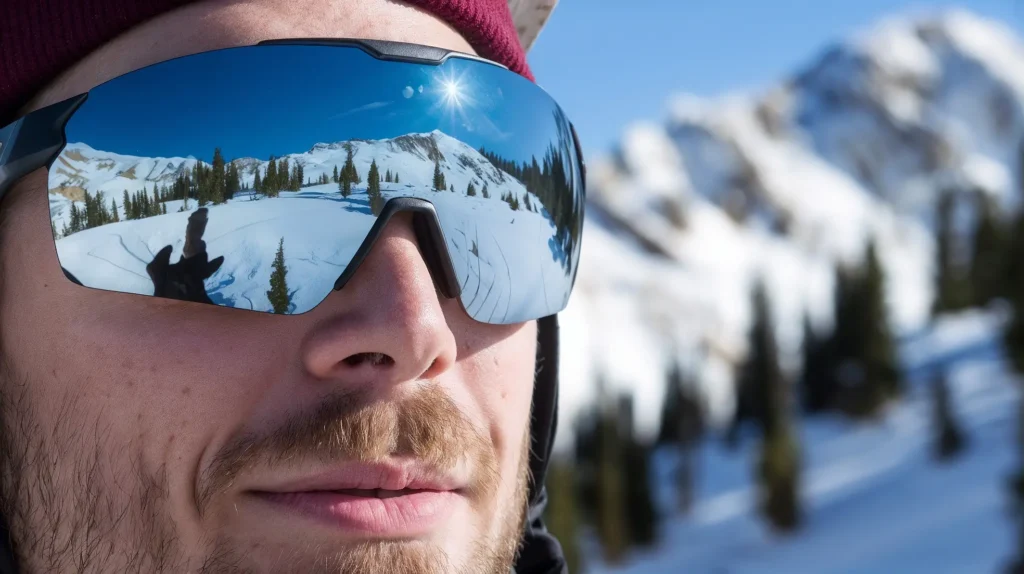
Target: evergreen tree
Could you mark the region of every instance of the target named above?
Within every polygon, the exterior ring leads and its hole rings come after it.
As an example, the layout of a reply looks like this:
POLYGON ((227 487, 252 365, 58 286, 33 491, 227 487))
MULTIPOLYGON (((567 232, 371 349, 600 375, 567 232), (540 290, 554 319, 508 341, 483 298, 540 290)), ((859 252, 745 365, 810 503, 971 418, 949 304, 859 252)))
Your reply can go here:
POLYGON ((68 220, 63 227, 61 236, 66 237, 78 231, 77 226, 80 219, 77 206, 73 201, 68 215, 68 220))
POLYGON ((933 424, 935 436, 934 443, 934 455, 937 460, 946 461, 956 457, 965 448, 965 438, 962 430, 953 413, 947 376, 945 372, 939 372, 932 384, 933 410, 933 424))
POLYGON ((803 326, 803 355, 801 379, 801 394, 804 410, 809 413, 816 413, 824 411, 831 407, 835 398, 835 379, 830 370, 834 366, 834 362, 830 356, 830 349, 829 341, 825 338, 817 336, 811 324, 809 317, 805 316, 803 326))
POLYGON ((454 184, 451 184, 450 187, 449 191, 453 193, 455 192, 454 188, 454 184))
POLYGON ((1008 357, 1010 363, 1017 373, 1024 375, 1024 210, 1018 215, 1014 225, 1009 250, 1009 265, 1007 281, 1008 286, 1006 291, 1009 295, 1011 309, 1013 314, 1006 331, 1004 338, 1004 343, 1008 357))
POLYGON ((865 318, 866 323, 864 330, 867 338, 864 345, 866 374, 871 385, 877 388, 885 398, 894 398, 902 393, 902 375, 898 359, 894 337, 892 333, 886 301, 886 281, 881 263, 878 257, 875 241, 871 240, 868 245, 863 290, 865 318))
POLYGON ((133 219, 131 211, 131 204, 129 195, 127 189, 124 189, 123 193, 123 197, 122 204, 124 207, 125 215, 125 219, 129 220, 133 219))
POLYGON ((297 160, 296 165, 297 176, 296 179, 296 184, 294 190, 297 191, 302 187, 302 183, 304 179, 304 167, 297 160))
POLYGON ((274 197, 279 197, 280 191, 286 187, 289 174, 285 169, 285 158, 277 158, 275 168, 274 177, 270 183, 270 190, 274 197))
POLYGON ((599 418, 596 433, 597 448, 596 473, 596 529, 606 563, 614 564, 619 563, 624 558, 630 542, 630 535, 627 529, 627 512, 624 506, 626 499, 623 471, 624 465, 621 435, 617 423, 617 413, 605 403, 599 418))
POLYGON ((764 284, 758 283, 753 294, 754 323, 750 333, 749 353, 743 369, 743 377, 755 405, 754 410, 761 429, 762 441, 756 476, 759 486, 760 511, 774 528, 784 531, 794 530, 799 524, 801 519, 799 492, 800 459, 795 434, 791 429, 788 387, 778 363, 778 352, 764 284))
POLYGON ((120 218, 118 208, 115 198, 111 198, 111 218, 112 222, 119 222, 120 218))
POLYGON ((231 199, 241 189, 240 174, 236 163, 232 162, 229 167, 226 184, 224 201, 231 199))
POLYGON ((342 174, 339 181, 339 191, 342 196, 346 198, 350 196, 352 191, 352 182, 346 176, 346 172, 343 170, 342 174))
POLYGON ((283 236, 279 243, 279 247, 272 265, 272 272, 270 278, 270 289, 266 293, 272 307, 274 313, 279 314, 287 313, 290 303, 290 296, 287 284, 287 268, 285 264, 283 245, 283 236))
POLYGON ((346 160, 339 175, 341 182, 347 182, 350 184, 348 187, 350 193, 352 185, 362 182, 354 164, 354 149, 350 142, 346 146, 346 160))
POLYGON ((832 380, 827 381, 836 407, 846 414, 857 417, 875 416, 887 400, 902 393, 902 372, 898 362, 894 338, 891 330, 886 301, 885 278, 873 239, 868 246, 864 267, 858 272, 843 270, 837 271, 837 282, 835 327, 827 348, 824 352, 832 380))
POLYGON ((621 442, 623 446, 622 458, 623 462, 621 469, 625 493, 624 505, 626 510, 630 544, 639 547, 651 547, 656 541, 658 533, 657 517, 650 486, 650 478, 649 461, 651 448, 639 440, 634 433, 633 416, 633 398, 629 395, 620 397, 618 428, 622 431, 621 442))
POLYGON ((548 494, 548 504, 545 510, 545 523, 549 530, 561 544, 566 560, 568 571, 575 574, 583 571, 584 565, 581 551, 578 545, 580 524, 582 519, 578 501, 576 474, 573 462, 562 457, 553 457, 549 464, 546 476, 546 490, 548 494))
POLYGON ((963 309, 970 304, 969 284, 962 268, 954 258, 955 233, 954 218, 959 196, 954 190, 944 190, 939 198, 937 218, 937 264, 938 274, 937 297, 932 309, 934 313, 963 309))
POLYGON ((263 188, 258 165, 254 171, 253 190, 258 192, 262 191, 262 186, 263 188))
POLYGON ((834 406, 845 412, 850 412, 846 407, 848 402, 847 389, 854 388, 864 384, 862 361, 862 342, 865 338, 861 329, 863 322, 857 275, 851 269, 838 265, 835 271, 835 286, 833 300, 834 308, 833 312, 834 322, 832 333, 826 344, 829 361, 826 375, 829 379, 826 386, 833 391, 832 400, 834 406))
POLYGON ((337 183, 339 182, 338 169, 337 165, 334 165, 332 180, 332 182, 337 183))
POLYGON ((395 172, 394 177, 394 183, 400 183, 399 175, 398 172, 395 172))
POLYGON ((524 195, 524 199, 523 201, 525 209, 532 212, 533 210, 530 200, 529 193, 525 193, 524 195))
POLYGON ((109 222, 111 216, 107 210, 104 194, 102 191, 98 191, 93 199, 92 212, 93 222, 92 227, 96 227, 104 225, 109 222))
POLYGON ((276 191, 277 171, 278 166, 277 161, 273 155, 271 155, 263 182, 263 193, 268 197, 275 197, 278 195, 276 191))
POLYGON ((373 160, 369 169, 368 176, 367 194, 371 210, 374 215, 379 215, 383 209, 385 203, 383 197, 381 190, 380 174, 375 160, 373 160))
POLYGON ((763 437, 758 467, 760 510, 775 530, 786 532, 796 530, 803 520, 800 497, 800 457, 795 433, 788 425, 763 437))
POLYGON ((482 189, 481 194, 483 198, 488 199, 490 196, 488 186, 486 182, 483 185, 482 189))
POLYGON ((692 382, 685 382, 682 368, 675 362, 669 372, 662 408, 657 445, 675 445, 679 452, 679 464, 675 470, 675 479, 678 509, 682 512, 688 512, 691 508, 694 496, 695 456, 694 450, 703 432, 703 414, 692 382))
MULTIPOLYGON (((210 202, 210 188, 204 183, 198 187, 197 200, 200 207, 204 206, 210 202)), ((143 209, 143 217, 145 217, 148 212, 148 206, 144 204, 143 209)), ((148 198, 143 200, 148 203, 148 198)))
POLYGON ((433 179, 433 189, 436 191, 443 191, 447 187, 444 176, 440 168, 439 159, 435 159, 435 167, 433 179))
POLYGON ((354 147, 350 142, 345 144, 346 152, 346 160, 339 175, 342 180, 347 180, 354 185, 361 183, 361 179, 354 164, 354 147))
POLYGON ((85 229, 85 219, 84 208, 82 209, 78 208, 76 204, 72 204, 71 220, 72 232, 78 232, 85 229))
POLYGON ((362 183, 361 177, 353 161, 351 164, 350 172, 351 180, 354 185, 358 185, 362 183))
POLYGON ((1007 295, 1005 263, 1007 255, 1007 248, 1005 232, 1000 221, 995 202, 983 192, 976 192, 977 220, 975 230, 970 271, 970 289, 974 306, 985 306, 994 299, 1007 295))
POLYGON ((84 194, 84 220, 83 229, 88 229, 95 226, 95 214, 93 206, 93 199, 89 191, 85 189, 84 194))
POLYGON ((213 157, 211 183, 208 200, 214 203, 220 203, 226 200, 226 181, 225 162, 222 154, 220 148, 215 148, 213 157))
MULTIPOLYGON (((1024 374, 1024 210, 1018 213, 1012 228, 1009 248, 1006 280, 1012 315, 1004 335, 1004 344, 1008 361, 1018 375, 1024 374)), ((1009 480, 1017 532, 1017 559, 1009 566, 1008 571, 1017 574, 1024 574, 1024 396, 1018 399, 1017 432, 1017 459, 1018 470, 1009 480)), ((1018 182, 1023 188, 1018 192, 1024 194, 1024 141, 1019 146, 1019 165, 1018 182)))
POLYGON ((162 203, 161 206, 161 213, 162 215, 166 215, 167 213, 167 208, 165 203, 162 203))
POLYGON ((390 169, 389 168, 386 172, 385 178, 385 182, 390 183, 392 182, 392 177, 390 169))
POLYGON ((472 181, 470 181, 467 187, 466 195, 470 197, 476 196, 476 190, 474 185, 472 181))

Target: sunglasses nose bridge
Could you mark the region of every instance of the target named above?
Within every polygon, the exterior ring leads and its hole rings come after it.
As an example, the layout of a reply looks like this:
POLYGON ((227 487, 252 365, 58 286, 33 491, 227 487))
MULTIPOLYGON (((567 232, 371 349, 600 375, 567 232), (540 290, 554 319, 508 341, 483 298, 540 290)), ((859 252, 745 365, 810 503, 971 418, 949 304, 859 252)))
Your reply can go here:
POLYGON ((383 232, 390 219, 399 213, 408 212, 412 213, 413 229, 421 255, 440 294, 447 298, 456 298, 462 293, 442 229, 433 204, 426 200, 415 198, 393 198, 387 202, 371 230, 350 263, 335 283, 334 290, 341 290, 359 267, 383 232))
POLYGON ((455 272, 450 253, 439 220, 431 205, 429 212, 413 213, 413 225, 420 251, 429 270, 436 286, 443 296, 450 299, 458 297, 462 292, 455 272))

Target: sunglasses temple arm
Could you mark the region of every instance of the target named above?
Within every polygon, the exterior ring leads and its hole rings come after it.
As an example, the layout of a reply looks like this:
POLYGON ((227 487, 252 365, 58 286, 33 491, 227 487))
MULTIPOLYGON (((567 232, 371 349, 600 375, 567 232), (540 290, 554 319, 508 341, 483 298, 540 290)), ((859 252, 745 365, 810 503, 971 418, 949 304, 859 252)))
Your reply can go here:
POLYGON ((0 130, 0 200, 17 180, 42 167, 49 167, 66 144, 64 127, 74 111, 87 99, 87 94, 82 94, 40 109, 29 114, 0 130))
POLYGON ((7 190, 17 178, 14 174, 14 170, 9 165, 8 159, 11 154, 13 145, 24 119, 24 117, 0 129, 0 200, 2 200, 7 190))

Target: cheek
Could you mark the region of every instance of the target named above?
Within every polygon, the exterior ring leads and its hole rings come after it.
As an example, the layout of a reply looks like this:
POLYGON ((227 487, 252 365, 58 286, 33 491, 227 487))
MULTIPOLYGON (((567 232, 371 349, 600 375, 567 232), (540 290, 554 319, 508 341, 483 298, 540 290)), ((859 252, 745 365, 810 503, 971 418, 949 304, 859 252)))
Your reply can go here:
MULTIPOLYGON (((482 406, 483 415, 486 419, 491 438, 501 462, 502 476, 511 476, 518 467, 523 438, 528 430, 534 380, 537 330, 535 321, 517 327, 513 333, 496 340, 492 340, 488 346, 477 351, 465 367, 464 374, 467 386, 477 404, 482 406)), ((503 327, 485 326, 486 329, 507 329, 503 327)))
POLYGON ((8 218, 2 236, 4 289, 0 302, 0 337, 15 375, 27 382, 37 421, 47 430, 72 421, 89 429, 96 425, 105 429, 105 442, 95 447, 141 449, 152 464, 175 462, 175 469, 192 468, 211 437, 238 422, 270 381, 279 380, 287 364, 288 341, 299 341, 298 333, 281 333, 281 341, 270 345, 263 330, 229 310, 197 306, 83 288, 73 284, 62 275, 50 234, 44 170, 24 178, 4 205, 8 218))

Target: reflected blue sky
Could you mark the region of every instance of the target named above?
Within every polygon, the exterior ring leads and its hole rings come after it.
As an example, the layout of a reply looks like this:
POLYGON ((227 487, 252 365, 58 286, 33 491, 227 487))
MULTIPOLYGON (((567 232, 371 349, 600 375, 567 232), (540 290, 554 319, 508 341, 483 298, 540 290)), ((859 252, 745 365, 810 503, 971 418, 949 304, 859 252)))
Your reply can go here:
POLYGON ((874 25, 887 16, 913 15, 958 7, 1003 22, 1024 37, 1024 0, 859 0, 837 1, 793 0, 645 0, 639 3, 614 0, 562 0, 528 56, 539 84, 551 93, 577 127, 586 157, 611 151, 628 123, 638 120, 663 121, 669 97, 680 92, 712 97, 735 91, 756 92, 776 84, 814 61, 828 47, 874 25))
POLYGON ((439 66, 379 61, 357 48, 314 46, 262 46, 224 50, 168 61, 125 75, 92 90, 86 103, 72 119, 67 128, 69 142, 84 142, 96 149, 146 157, 193 156, 211 162, 214 147, 221 147, 226 158, 251 157, 260 158, 306 151, 316 143, 355 139, 381 139, 438 129, 476 148, 485 147, 509 159, 522 160, 541 156, 555 135, 551 100, 527 80, 498 67, 456 57, 439 66))

